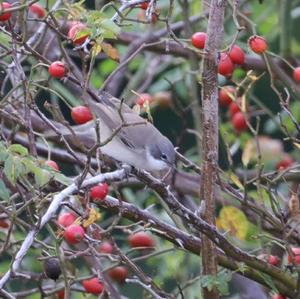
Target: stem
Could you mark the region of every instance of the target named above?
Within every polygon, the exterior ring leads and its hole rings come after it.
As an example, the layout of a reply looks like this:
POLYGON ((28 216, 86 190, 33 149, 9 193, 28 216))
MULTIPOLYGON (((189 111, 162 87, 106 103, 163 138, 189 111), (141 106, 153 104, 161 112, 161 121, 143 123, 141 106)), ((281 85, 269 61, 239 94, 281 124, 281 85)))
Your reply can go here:
POLYGON ((280 0, 279 3, 280 14, 279 17, 280 27, 279 25, 280 31, 280 55, 284 57, 284 58, 288 58, 290 56, 291 52, 291 21, 292 23, 291 15, 292 1, 288 0, 280 0))
MULTIPOLYGON (((203 132, 202 139, 202 155, 203 159, 202 166, 202 179, 200 183, 200 198, 205 201, 204 209, 201 213, 204 220, 211 225, 215 225, 215 206, 218 169, 218 78, 217 70, 218 62, 218 51, 221 46, 223 31, 223 25, 225 6, 226 1, 212 0, 210 6, 207 33, 207 38, 204 51, 205 55, 203 60, 202 85, 202 128, 203 132)), ((203 234, 202 256, 203 275, 216 276, 218 269, 218 265, 216 253, 216 246, 207 236, 203 234)), ((203 293, 204 299, 219 299, 219 293, 217 288, 213 287, 210 291, 208 288, 203 288, 203 293)))

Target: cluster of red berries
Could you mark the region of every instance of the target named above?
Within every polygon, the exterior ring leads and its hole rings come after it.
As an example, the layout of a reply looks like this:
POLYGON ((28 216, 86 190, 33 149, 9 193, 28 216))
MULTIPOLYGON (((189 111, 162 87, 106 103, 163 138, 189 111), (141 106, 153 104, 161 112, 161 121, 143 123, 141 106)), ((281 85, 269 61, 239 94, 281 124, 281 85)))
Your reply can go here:
MULTIPOLYGON (((152 237, 148 234, 144 232, 139 232, 129 236, 128 239, 129 246, 133 248, 145 248, 154 247, 155 243, 152 237)), ((119 283, 124 283, 126 278, 128 277, 128 271, 126 267, 122 266, 118 266, 108 271, 108 273, 109 277, 113 280, 119 283)), ((99 247, 99 252, 110 254, 113 252, 113 246, 108 242, 103 242, 99 247)))
MULTIPOLYGON (((64 239, 69 243, 74 245, 79 243, 83 240, 85 233, 85 231, 83 227, 75 222, 76 218, 76 216, 72 213, 68 212, 60 215, 58 219, 58 223, 62 226, 64 227, 64 239)), ((96 186, 92 187, 90 191, 90 196, 93 201, 97 201, 105 199, 108 193, 109 189, 107 184, 105 183, 101 183, 96 186)))
MULTIPOLYGON (((237 45, 233 45, 229 52, 225 52, 221 53, 218 68, 218 73, 224 76, 231 76, 233 72, 236 65, 243 65, 245 62, 245 54, 242 48, 237 45)), ((262 37, 256 35, 249 38, 248 44, 252 51, 258 54, 261 54, 267 50, 268 46, 266 40, 262 37)), ((205 32, 197 32, 192 35, 191 41, 193 46, 199 49, 204 49, 207 36, 205 32)))
MULTIPOLYGON (((90 31, 88 29, 86 25, 80 22, 72 22, 71 21, 70 26, 68 33, 68 39, 72 41, 76 46, 83 44, 90 35, 90 31)), ((65 64, 61 61, 54 61, 56 62, 52 62, 48 69, 49 74, 53 77, 56 78, 62 78, 66 75, 67 71, 65 64)))
MULTIPOLYGON (((58 223, 65 228, 65 232, 64 237, 70 244, 77 244, 79 240, 83 238, 84 234, 84 230, 80 225, 74 224, 76 217, 73 213, 67 212, 60 215, 58 219, 58 223), (83 229, 83 234, 81 233, 83 229)), ((144 232, 138 232, 128 237, 128 242, 130 247, 135 248, 145 248, 154 247, 155 243, 152 237, 148 234, 144 232)), ((102 282, 96 277, 82 281, 82 285, 87 293, 98 295, 102 293, 104 289, 102 282)), ((128 269, 123 266, 118 266, 111 269, 107 272, 110 278, 114 281, 118 283, 124 283, 128 275, 128 269)), ((108 254, 112 254, 114 249, 111 243, 107 241, 105 241, 100 244, 98 251, 101 253, 108 254)), ((61 291, 57 293, 58 298, 64 298, 64 293, 65 292, 61 291)))
MULTIPOLYGON (((37 3, 34 3, 29 6, 29 11, 32 13, 38 17, 36 18, 43 19, 46 15, 46 11, 41 5, 37 3)), ((12 14, 11 12, 2 12, 0 15, 0 21, 5 22, 3 21, 7 21, 11 18, 12 14)), ((0 9, 2 10, 6 10, 12 8, 12 6, 10 3, 6 2, 2 2, 0 5, 0 9)))
MULTIPOLYGON (((291 264, 300 265, 300 248, 294 247, 295 248, 291 248, 292 255, 289 254, 288 257, 288 263, 291 264)), ((257 257, 265 260, 269 263, 274 266, 278 266, 280 265, 280 261, 279 257, 272 255, 266 256, 268 255, 260 255, 262 256, 257 257)), ((272 297, 272 299, 287 299, 287 297, 281 294, 274 294, 272 297)))
POLYGON ((85 231, 83 227, 75 222, 76 218, 75 214, 69 213, 63 213, 58 219, 58 223, 65 228, 64 233, 64 239, 70 244, 74 245, 80 243, 83 239, 85 235, 85 231))
POLYGON ((243 131, 247 130, 247 124, 246 120, 245 115, 241 110, 240 108, 241 102, 241 98, 237 98, 236 101, 232 101, 235 97, 235 88, 232 86, 223 86, 219 91, 219 102, 222 107, 229 107, 229 112, 231 119, 231 121, 232 125, 237 132, 240 133, 243 131))

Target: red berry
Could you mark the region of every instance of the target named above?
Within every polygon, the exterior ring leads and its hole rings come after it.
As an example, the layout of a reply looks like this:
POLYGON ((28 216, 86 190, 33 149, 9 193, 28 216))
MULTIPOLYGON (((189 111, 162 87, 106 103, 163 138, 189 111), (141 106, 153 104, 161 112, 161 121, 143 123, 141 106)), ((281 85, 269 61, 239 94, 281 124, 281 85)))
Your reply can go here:
POLYGON ((293 72, 293 76, 294 80, 300 83, 300 67, 296 67, 293 72))
POLYGON ((234 69, 234 65, 231 60, 228 54, 229 53, 221 53, 221 55, 218 67, 218 73, 224 76, 230 76, 232 73, 234 69))
POLYGON ((61 214, 58 219, 58 222, 61 226, 66 227, 67 227, 74 223, 77 217, 72 213, 68 212, 61 214))
POLYGON ((229 112, 231 117, 233 117, 236 113, 241 111, 240 108, 240 103, 241 105, 240 101, 241 102, 239 98, 238 98, 236 102, 232 102, 229 107, 229 112))
POLYGON ((199 49, 204 49, 205 45, 206 37, 206 33, 204 32, 197 32, 193 34, 191 40, 193 46, 199 49))
POLYGON ((90 193, 91 198, 95 201, 102 200, 104 200, 108 193, 109 189, 107 184, 105 183, 101 183, 91 188, 90 193))
POLYGON ((155 243, 151 236, 148 234, 144 232, 139 232, 129 236, 128 241, 130 246, 134 248, 137 247, 152 247, 156 244, 155 243))
POLYGON ((149 4, 147 3, 149 2, 144 2, 140 4, 140 8, 144 10, 147 10, 149 4))
POLYGON ((75 106, 77 107, 73 107, 71 111, 71 116, 73 120, 76 124, 83 124, 93 119, 93 116, 88 107, 84 106, 75 106))
POLYGON ((101 244, 98 249, 99 252, 102 253, 111 254, 113 251, 113 246, 108 242, 105 242, 101 243, 101 244))
POLYGON ((229 53, 229 56, 231 60, 234 64, 243 65, 245 60, 245 55, 244 51, 239 47, 240 46, 234 45, 229 53))
POLYGON ((42 6, 37 3, 35 3, 29 6, 30 13, 31 12, 36 15, 37 15, 37 17, 41 19, 45 17, 46 15, 46 11, 42 6))
POLYGON ((291 248, 292 251, 294 255, 293 254, 293 258, 290 254, 288 257, 288 263, 292 263, 293 261, 297 264, 300 265, 300 248, 295 247, 297 248, 291 248))
POLYGON ((280 161, 277 163, 276 168, 278 170, 282 170, 287 168, 291 166, 294 162, 294 160, 288 156, 285 157, 280 161))
POLYGON ((83 240, 85 233, 84 229, 79 225, 77 224, 72 224, 66 228, 64 232, 64 236, 65 240, 71 244, 77 244, 81 242, 83 240))
POLYGON ((48 71, 51 76, 57 78, 62 78, 65 74, 65 66, 63 62, 59 61, 55 61, 49 66, 48 71))
POLYGON ((232 101, 232 97, 234 97, 235 89, 233 86, 223 86, 219 91, 219 102, 222 107, 225 107, 229 105, 232 101))
POLYGON ((287 297, 283 295, 279 294, 276 294, 272 296, 272 299, 287 299, 287 297))
POLYGON ((82 284, 87 293, 89 293, 97 295, 101 294, 104 288, 102 283, 101 283, 97 277, 94 278, 82 281, 82 284))
POLYGON ((277 256, 271 255, 268 257, 268 261, 271 265, 276 266, 279 264, 280 260, 277 256))
POLYGON ((64 290, 61 290, 57 292, 56 295, 58 299, 64 299, 65 297, 65 295, 64 290))
POLYGON ((0 219, 0 228, 8 228, 10 226, 10 222, 9 221, 4 219, 0 219))
POLYGON ((128 274, 128 272, 127 268, 122 266, 119 266, 112 269, 108 272, 108 274, 112 280, 113 280, 119 283, 124 283, 126 278, 127 278, 128 274))
POLYGON ((58 165, 55 161, 51 160, 47 160, 45 163, 46 165, 57 171, 58 171, 60 170, 58 165))
MULTIPOLYGON (((5 21, 9 20, 12 14, 10 13, 12 12, 4 12, 6 13, 1 13, 0 16, 0 21, 5 21)), ((10 3, 4 2, 0 4, 0 6, 1 10, 10 9, 12 7, 10 3)))
POLYGON ((231 120, 232 124, 234 128, 237 132, 241 132, 247 129, 247 125, 245 117, 243 113, 242 112, 238 112, 234 114, 231 120))
POLYGON ((143 106, 147 101, 148 103, 149 104, 154 101, 153 100, 153 99, 151 95, 147 93, 142 93, 135 101, 136 104, 140 106, 143 106))
POLYGON ((252 51, 258 54, 264 53, 268 48, 268 45, 265 39, 266 38, 264 38, 260 36, 254 35, 255 36, 251 36, 248 40, 248 44, 252 51))
POLYGON ((83 43, 89 36, 90 35, 89 32, 85 32, 87 31, 87 27, 84 24, 80 23, 75 23, 75 24, 71 26, 68 32, 68 38, 72 40, 74 44, 79 45, 83 43))

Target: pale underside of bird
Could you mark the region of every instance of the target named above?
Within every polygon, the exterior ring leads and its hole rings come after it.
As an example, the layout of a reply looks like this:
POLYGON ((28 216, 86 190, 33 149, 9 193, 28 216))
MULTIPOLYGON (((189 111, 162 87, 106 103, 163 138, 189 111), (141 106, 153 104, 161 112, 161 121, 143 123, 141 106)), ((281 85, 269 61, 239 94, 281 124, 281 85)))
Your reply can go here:
MULTIPOLYGON (((88 99, 89 107, 95 119, 99 121, 98 133, 95 120, 92 120, 82 125, 72 126, 72 129, 82 144, 89 148, 93 147, 97 139, 97 134, 100 138, 100 143, 104 143, 101 147, 101 152, 106 155, 114 159, 133 166, 137 168, 153 172, 159 171, 170 168, 175 163, 175 152, 174 147, 168 138, 164 136, 147 120, 140 116, 127 105, 119 100, 104 92, 101 92, 100 96, 103 101, 97 103, 88 99)), ((69 129, 60 125, 58 129, 65 138, 71 137, 72 135, 69 129)), ((46 137, 54 137, 56 134, 52 131, 45 134, 46 137)))

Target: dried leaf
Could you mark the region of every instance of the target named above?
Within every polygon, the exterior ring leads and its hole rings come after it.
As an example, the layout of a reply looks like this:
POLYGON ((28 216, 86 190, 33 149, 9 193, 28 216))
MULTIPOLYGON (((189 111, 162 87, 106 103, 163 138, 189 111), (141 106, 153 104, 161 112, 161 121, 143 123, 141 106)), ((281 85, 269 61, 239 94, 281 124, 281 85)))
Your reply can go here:
POLYGON ((251 160, 255 157, 256 153, 256 150, 254 142, 251 141, 253 140, 248 140, 245 146, 245 148, 242 155, 242 162, 244 166, 247 166, 251 160))
POLYGON ((234 182, 234 184, 242 190, 244 190, 244 187, 238 178, 235 174, 231 173, 230 175, 230 179, 234 182))
POLYGON ((293 143, 300 151, 300 144, 295 142, 293 143))
POLYGON ((246 97, 244 93, 243 96, 241 98, 241 111, 245 113, 247 110, 247 106, 246 97))
POLYGON ((218 226, 222 228, 224 231, 228 231, 231 235, 233 235, 241 240, 245 240, 246 236, 247 236, 249 227, 249 223, 245 215, 242 211, 237 208, 233 206, 226 206, 221 209, 218 219, 218 226))
POLYGON ((96 43, 92 48, 92 56, 95 57, 102 51, 102 48, 100 44, 96 43))
POLYGON ((85 228, 89 226, 100 219, 101 219, 101 214, 99 213, 94 209, 90 209, 89 214, 88 220, 87 218, 83 223, 83 227, 85 227, 85 228))
POLYGON ((107 56, 116 61, 119 62, 119 54, 116 48, 115 48, 110 44, 103 42, 101 44, 103 50, 106 54, 107 56))

